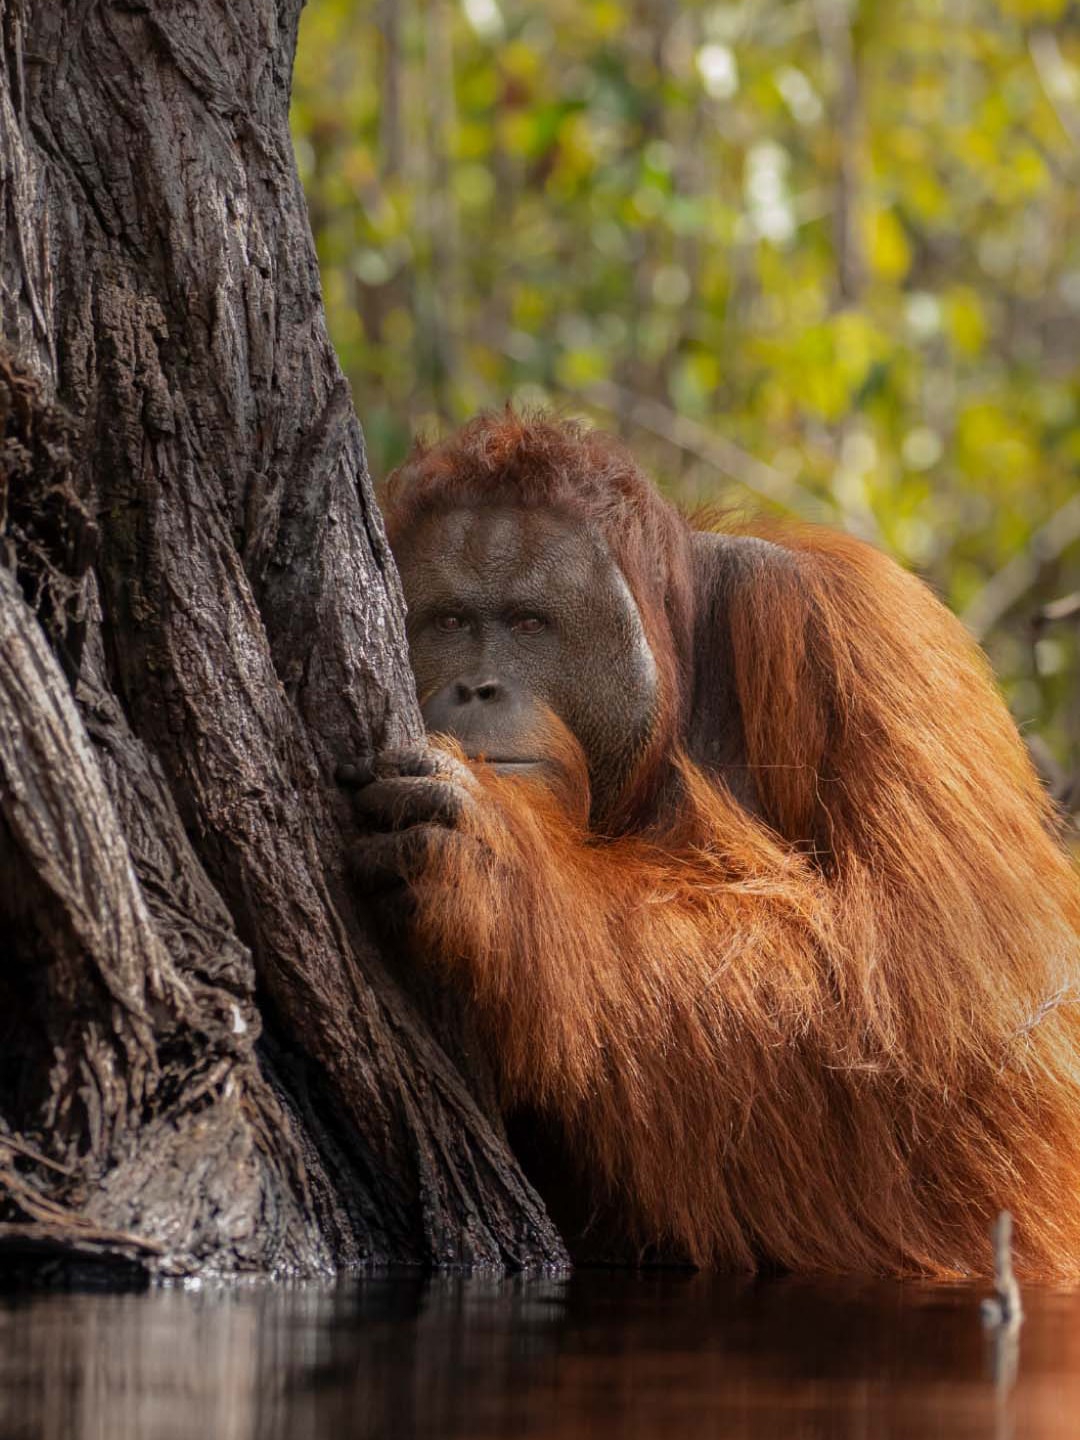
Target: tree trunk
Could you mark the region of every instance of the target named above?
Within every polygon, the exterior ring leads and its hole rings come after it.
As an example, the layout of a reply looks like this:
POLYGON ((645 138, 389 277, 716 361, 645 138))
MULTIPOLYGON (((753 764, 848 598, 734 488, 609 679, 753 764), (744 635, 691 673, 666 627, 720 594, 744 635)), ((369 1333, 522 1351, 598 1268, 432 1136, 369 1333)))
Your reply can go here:
POLYGON ((300 0, 0 1, 4 64, 0 84, 0 314, 7 353, 0 369, 0 1245, 10 1251, 168 1272, 322 1270, 366 1262, 562 1264, 564 1247, 508 1149, 464 1022, 425 981, 398 976, 351 898, 342 863, 352 820, 331 779, 340 759, 421 733, 403 639, 401 595, 366 472, 362 435, 325 329, 318 273, 286 120, 300 0))

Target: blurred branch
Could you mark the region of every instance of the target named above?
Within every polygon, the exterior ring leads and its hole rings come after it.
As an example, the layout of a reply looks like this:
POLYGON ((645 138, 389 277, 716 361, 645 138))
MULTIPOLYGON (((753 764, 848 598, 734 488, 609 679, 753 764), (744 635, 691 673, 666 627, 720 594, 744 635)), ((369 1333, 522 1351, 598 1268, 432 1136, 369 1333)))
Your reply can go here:
POLYGON ((815 14, 822 50, 833 79, 833 129, 839 150, 835 181, 834 216, 834 241, 836 260, 837 308, 856 305, 860 302, 865 271, 859 225, 864 120, 862 110, 860 79, 853 33, 851 0, 815 0, 815 14))
POLYGON ((1055 623, 1080 617, 1080 591, 1048 603, 1041 607, 1034 618, 1034 623, 1040 626, 1049 623, 1055 623))
POLYGON ((1080 803, 1080 776, 1059 761, 1044 738, 1040 734, 1024 731, 1023 738, 1029 756, 1041 781, 1057 806, 1063 834, 1066 838, 1080 837, 1080 815, 1077 808, 1080 803))
POLYGON ((425 7, 425 64, 427 127, 426 136, 427 170, 423 209, 429 252, 429 270, 425 292, 426 327, 429 348, 430 382, 438 411, 446 417, 450 414, 449 387, 457 373, 463 297, 460 240, 457 209, 452 186, 452 153, 457 121, 454 87, 454 67, 451 0, 427 0, 425 7))
POLYGON ((1063 804, 1067 804, 1073 785, 1073 778, 1068 770, 1057 759, 1044 739, 1036 733, 1024 733, 1023 737, 1031 759, 1039 776, 1055 800, 1063 804))
POLYGON ((708 466, 761 498, 793 510, 804 518, 818 520, 833 518, 828 503, 782 472, 753 456, 732 442, 651 397, 638 395, 610 381, 601 381, 587 387, 579 394, 587 403, 610 414, 623 416, 630 424, 657 437, 708 466))
POLYGON ((402 99, 403 61, 401 39, 401 11, 400 0, 379 0, 378 13, 378 25, 383 44, 382 63, 380 69, 379 137, 383 179, 395 179, 400 176, 403 167, 404 145, 402 123, 402 99))
POLYGON ((977 640, 982 641, 1008 612, 1035 587, 1046 567, 1080 538, 1080 493, 1070 498, 1034 535, 1027 549, 1012 558, 978 592, 963 614, 963 620, 977 640))
POLYGON ((1029 38, 1028 47, 1041 86, 1063 129, 1075 146, 1080 147, 1080 109, 1077 104, 1077 91, 1072 70, 1063 57, 1056 37, 1050 30, 1036 30, 1029 38))

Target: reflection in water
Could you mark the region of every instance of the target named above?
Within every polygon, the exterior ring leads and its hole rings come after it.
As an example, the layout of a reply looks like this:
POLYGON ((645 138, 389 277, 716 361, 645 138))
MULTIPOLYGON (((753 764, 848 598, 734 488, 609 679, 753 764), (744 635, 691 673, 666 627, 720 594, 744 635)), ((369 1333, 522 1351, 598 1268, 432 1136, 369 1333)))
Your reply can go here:
POLYGON ((884 1440, 933 1437, 1072 1437, 1080 1431, 1080 1294, 1028 1291, 1017 1382, 1006 1396, 996 1388, 975 1290, 953 1287, 778 1280, 749 1283, 691 1274, 585 1272, 563 1279, 378 1276, 331 1287, 263 1287, 0 1297, 0 1435, 9 1440, 301 1440, 311 1437, 436 1437, 440 1440, 562 1440, 657 1437, 781 1437, 785 1440, 884 1440))

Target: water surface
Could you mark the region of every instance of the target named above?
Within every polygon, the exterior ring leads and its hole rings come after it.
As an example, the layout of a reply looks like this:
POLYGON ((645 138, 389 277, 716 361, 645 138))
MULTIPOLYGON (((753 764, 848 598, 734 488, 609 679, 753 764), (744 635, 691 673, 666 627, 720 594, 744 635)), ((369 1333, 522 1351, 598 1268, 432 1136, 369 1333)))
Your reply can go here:
POLYGON ((231 1287, 0 1297, 0 1435, 5 1440, 232 1440, 424 1436, 447 1440, 583 1440, 720 1437, 796 1440, 917 1440, 1080 1436, 1080 1294, 1029 1290, 1014 1385, 996 1381, 994 1347, 979 1325, 978 1291, 962 1287, 773 1280, 751 1283, 694 1274, 585 1272, 559 1279, 377 1276, 332 1286, 231 1287))

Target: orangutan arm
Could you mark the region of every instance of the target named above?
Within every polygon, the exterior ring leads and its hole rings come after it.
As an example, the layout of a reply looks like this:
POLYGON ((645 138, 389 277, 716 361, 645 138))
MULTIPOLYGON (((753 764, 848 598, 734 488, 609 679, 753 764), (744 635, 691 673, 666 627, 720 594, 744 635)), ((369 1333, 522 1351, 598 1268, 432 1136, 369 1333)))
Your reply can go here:
POLYGON ((497 1063, 509 1098, 541 1104, 557 1092, 564 1101, 593 1091, 602 1072, 638 1070, 649 1047, 666 1054, 674 1043, 707 1049, 711 1065, 724 1021, 769 1045, 781 1038, 786 1015, 794 1025, 820 982, 820 891, 805 864, 778 848, 738 806, 701 781, 696 835, 673 850, 639 837, 599 841, 574 824, 543 787, 499 776, 487 766, 470 767, 434 749, 385 756, 374 779, 355 798, 368 832, 354 855, 354 873, 363 889, 378 892, 384 905, 408 911, 408 929, 419 952, 463 984, 497 1039, 497 1063))
POLYGON ((802 1043, 823 1007, 828 978, 820 894, 808 866, 779 848, 736 804, 688 769, 694 837, 669 850, 641 839, 599 841, 586 835, 542 789, 428 753, 425 760, 415 754, 383 762, 383 775, 357 795, 369 832, 356 851, 360 885, 379 890, 384 905, 405 907, 411 943, 422 959, 448 975, 469 996, 488 1042, 507 1105, 529 1104, 556 1118, 574 1138, 575 1150, 611 1194, 622 1195, 636 1235, 674 1243, 690 1256, 752 1264, 745 1223, 735 1215, 719 1173, 726 1153, 737 1178, 743 1138, 755 1133, 754 1165, 765 1163, 778 1192, 798 1193, 801 1154, 824 1145, 825 1106, 820 1094, 821 1072, 802 1043), (795 1135, 789 1094, 793 1088, 803 1093, 795 1135), (426 793, 435 821, 420 823, 426 793))

